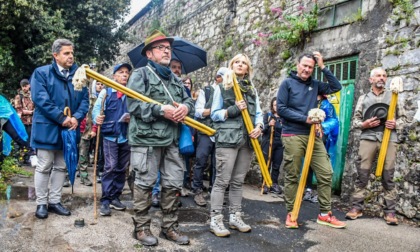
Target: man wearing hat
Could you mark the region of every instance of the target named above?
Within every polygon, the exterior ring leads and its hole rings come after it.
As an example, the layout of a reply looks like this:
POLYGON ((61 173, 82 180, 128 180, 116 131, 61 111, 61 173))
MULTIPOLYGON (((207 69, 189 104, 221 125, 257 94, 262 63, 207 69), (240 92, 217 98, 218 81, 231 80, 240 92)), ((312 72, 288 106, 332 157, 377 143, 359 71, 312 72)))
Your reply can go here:
MULTIPOLYGON (((203 175, 204 171, 207 166, 207 161, 210 155, 211 157, 211 163, 210 167, 212 175, 210 179, 210 185, 213 185, 213 177, 215 177, 215 161, 213 160, 215 151, 214 144, 214 138, 202 133, 198 132, 196 154, 196 163, 193 169, 193 182, 192 187, 194 195, 194 201, 199 206, 206 206, 207 203, 203 194, 203 175)), ((195 106, 195 117, 200 122, 210 127, 212 122, 210 116, 212 101, 212 97, 214 90, 214 86, 222 83, 224 74, 228 70, 226 67, 222 67, 217 71, 213 85, 207 85, 202 89, 199 90, 199 94, 195 106)))
POLYGON ((376 68, 371 71, 369 81, 371 85, 371 91, 359 97, 353 119, 353 127, 358 128, 362 130, 359 151, 359 155, 361 159, 360 166, 357 170, 358 174, 355 191, 351 196, 352 209, 346 214, 346 218, 352 220, 362 216, 363 203, 367 193, 366 186, 367 186, 372 165, 380 149, 384 130, 385 127, 391 130, 391 136, 386 155, 382 179, 382 183, 384 190, 385 207, 384 210, 384 218, 387 224, 392 225, 397 225, 398 223, 395 213, 396 198, 397 194, 393 180, 395 168, 397 141, 397 136, 396 129, 401 129, 406 122, 406 113, 401 103, 397 101, 396 113, 393 120, 386 120, 392 95, 391 91, 385 89, 387 75, 384 69, 380 68, 376 68))
MULTIPOLYGON (((103 136, 103 148, 105 160, 105 164, 101 179, 102 187, 102 191, 100 215, 105 216, 110 216, 111 212, 110 208, 121 211, 125 210, 126 206, 120 202, 119 197, 122 193, 124 187, 126 170, 128 167, 130 159, 130 148, 128 144, 127 135, 128 123, 130 119, 127 108, 126 101, 126 96, 120 92, 109 87, 102 89, 94 105, 92 112, 93 121, 102 126, 100 132, 103 136), (103 111, 104 115, 100 115, 102 102, 105 99, 103 111)), ((132 67, 126 63, 122 63, 115 66, 113 72, 113 79, 120 84, 126 86, 132 67)))
POLYGON ((168 67, 171 59, 171 55, 173 38, 167 37, 159 31, 154 31, 145 41, 145 45, 141 53, 148 58, 148 65, 134 70, 128 84, 128 88, 145 95, 163 105, 155 104, 129 98, 127 100, 128 110, 131 116, 129 127, 128 141, 131 146, 131 165, 135 173, 134 204, 134 228, 133 237, 146 246, 155 246, 158 242, 157 238, 150 232, 151 217, 149 210, 152 203, 151 199, 152 189, 157 179, 158 170, 161 175, 161 207, 163 215, 162 227, 162 236, 181 245, 189 244, 189 238, 180 233, 178 221, 178 194, 182 188, 184 168, 182 156, 179 152, 178 140, 180 133, 181 123, 188 114, 193 115, 194 111, 193 101, 186 93, 182 82, 171 71, 168 67))

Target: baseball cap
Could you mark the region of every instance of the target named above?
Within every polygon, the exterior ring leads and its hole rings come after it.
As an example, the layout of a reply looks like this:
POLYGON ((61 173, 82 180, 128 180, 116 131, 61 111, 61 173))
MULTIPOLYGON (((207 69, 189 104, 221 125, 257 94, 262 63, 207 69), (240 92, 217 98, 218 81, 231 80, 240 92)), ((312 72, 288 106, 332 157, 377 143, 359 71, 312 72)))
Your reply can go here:
POLYGON ((117 64, 114 68, 113 73, 114 74, 122 67, 127 67, 130 72, 132 69, 131 65, 127 63, 119 63, 121 64, 117 64))

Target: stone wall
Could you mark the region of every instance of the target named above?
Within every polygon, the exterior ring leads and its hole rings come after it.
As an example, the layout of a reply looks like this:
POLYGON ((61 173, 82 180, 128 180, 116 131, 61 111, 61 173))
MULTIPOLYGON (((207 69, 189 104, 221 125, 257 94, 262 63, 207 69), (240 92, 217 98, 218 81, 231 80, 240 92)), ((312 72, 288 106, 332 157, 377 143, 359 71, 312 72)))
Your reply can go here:
MULTIPOLYGON (((245 0, 151 0, 153 8, 135 22, 130 28, 133 43, 121 45, 121 56, 117 61, 130 61, 125 54, 136 45, 141 43, 153 27, 159 27, 165 30, 168 34, 180 36, 201 46, 207 51, 207 67, 190 74, 195 82, 201 85, 212 80, 217 69, 221 66, 227 66, 229 60, 238 53, 244 53, 250 56, 254 70, 253 80, 259 91, 263 110, 268 109, 270 99, 276 95, 279 84, 287 75, 287 66, 292 66, 297 55, 304 51, 319 51, 323 54, 325 61, 357 55, 359 59, 355 88, 354 105, 361 94, 368 91, 370 86, 368 80, 370 70, 379 65, 387 70, 390 82, 392 77, 401 76, 404 82, 404 90, 399 96, 405 107, 410 121, 417 108, 417 102, 420 98, 419 72, 420 64, 420 0, 413 0, 415 14, 406 20, 400 9, 393 6, 389 1, 375 0, 363 0, 361 11, 363 18, 347 24, 313 32, 300 45, 290 48, 284 42, 264 40, 263 35, 269 33, 273 27, 282 21, 273 15, 271 8, 280 7, 288 14, 311 10, 315 1, 309 0, 293 0, 283 1, 265 0, 261 1, 245 0), (284 56, 286 50, 291 57, 284 56)), ((400 145, 398 149, 395 179, 399 194, 398 213, 415 220, 420 220, 420 193, 419 189, 420 177, 420 127, 415 123, 410 123, 399 133, 400 145)), ((346 168, 343 178, 341 196, 347 203, 355 181, 360 130, 351 130, 349 138, 349 147, 346 154, 346 168)), ((379 206, 383 201, 382 194, 372 193, 366 208, 376 215, 382 215, 379 206)), ((258 165, 254 162, 247 177, 248 181, 254 183, 260 183, 260 175, 258 165)), ((320 8, 341 1, 321 0, 317 2, 320 8)))

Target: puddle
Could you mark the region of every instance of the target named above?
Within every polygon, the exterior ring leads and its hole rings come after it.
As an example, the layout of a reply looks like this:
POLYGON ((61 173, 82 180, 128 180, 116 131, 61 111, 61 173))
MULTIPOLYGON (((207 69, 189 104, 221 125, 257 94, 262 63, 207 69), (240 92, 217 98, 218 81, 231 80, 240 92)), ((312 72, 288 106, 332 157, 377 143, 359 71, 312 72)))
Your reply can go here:
POLYGON ((207 209, 196 209, 184 208, 180 208, 179 211, 179 217, 178 215, 179 222, 185 223, 183 222, 190 223, 205 223, 210 217, 209 213, 207 209))

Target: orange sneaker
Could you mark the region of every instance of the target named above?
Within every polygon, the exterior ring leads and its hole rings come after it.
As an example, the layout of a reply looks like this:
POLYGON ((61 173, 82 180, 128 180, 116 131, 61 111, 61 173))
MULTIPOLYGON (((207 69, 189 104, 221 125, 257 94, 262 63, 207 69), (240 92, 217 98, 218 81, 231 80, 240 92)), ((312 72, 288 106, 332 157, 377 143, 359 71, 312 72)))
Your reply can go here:
POLYGON ((398 219, 396 217, 395 213, 386 213, 384 216, 384 218, 387 224, 390 225, 398 225, 398 219))
POLYGON ((346 213, 346 219, 354 220, 362 216, 363 215, 362 211, 357 209, 353 207, 350 211, 346 213))
POLYGON ((297 221, 292 221, 291 218, 291 213, 288 213, 287 216, 285 224, 285 227, 289 229, 296 229, 298 228, 298 224, 297 221))
POLYGON ((319 224, 326 225, 335 228, 345 228, 346 226, 346 224, 345 223, 338 220, 333 216, 331 211, 329 211, 327 216, 321 216, 321 214, 318 215, 317 222, 319 224))

